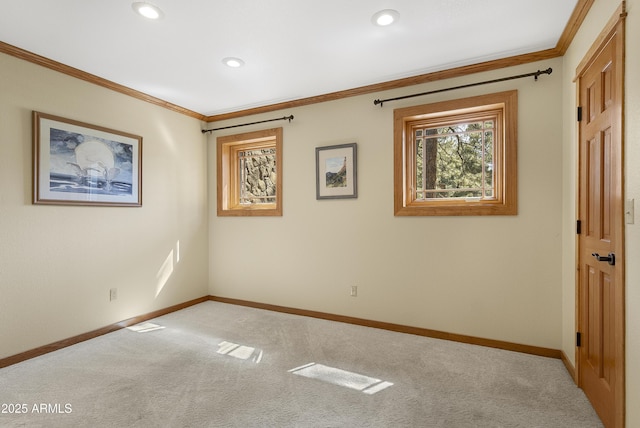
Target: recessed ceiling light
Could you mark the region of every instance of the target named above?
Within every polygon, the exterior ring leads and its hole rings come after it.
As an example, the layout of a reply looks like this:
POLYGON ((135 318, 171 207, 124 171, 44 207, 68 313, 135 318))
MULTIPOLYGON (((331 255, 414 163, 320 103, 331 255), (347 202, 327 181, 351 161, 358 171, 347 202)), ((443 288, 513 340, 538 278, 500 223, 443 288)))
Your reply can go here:
POLYGON ((376 25, 381 26, 386 26, 390 25, 399 19, 399 13, 395 10, 390 9, 386 9, 378 12, 374 14, 372 18, 372 22, 376 25))
POLYGON ((222 60, 223 63, 229 67, 236 68, 238 68, 244 65, 244 61, 242 59, 234 57, 227 57, 222 60))
POLYGON ((160 19, 163 15, 162 11, 156 6, 150 3, 142 1, 143 2, 132 2, 132 9, 142 16, 148 19, 155 20, 160 19))

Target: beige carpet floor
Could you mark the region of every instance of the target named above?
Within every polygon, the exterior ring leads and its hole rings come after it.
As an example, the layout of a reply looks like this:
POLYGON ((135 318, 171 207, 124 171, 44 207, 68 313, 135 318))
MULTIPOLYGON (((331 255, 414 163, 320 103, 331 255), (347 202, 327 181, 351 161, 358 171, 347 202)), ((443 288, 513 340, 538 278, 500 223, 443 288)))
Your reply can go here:
POLYGON ((499 427, 586 428, 602 426, 582 391, 577 388, 559 360, 298 316, 213 302, 207 302, 149 321, 162 328, 143 332, 124 329, 0 370, 0 427, 452 427, 499 427))

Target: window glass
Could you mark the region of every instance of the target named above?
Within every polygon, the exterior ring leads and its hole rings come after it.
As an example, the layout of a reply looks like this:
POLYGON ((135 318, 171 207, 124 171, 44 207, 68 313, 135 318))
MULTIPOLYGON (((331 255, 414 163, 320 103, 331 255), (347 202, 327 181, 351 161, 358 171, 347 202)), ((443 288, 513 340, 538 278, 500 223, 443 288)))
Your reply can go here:
POLYGON ((492 129, 495 118, 491 120, 465 123, 452 123, 445 127, 415 127, 415 140, 416 200, 433 199, 480 198, 492 198, 495 193, 493 168, 494 134, 492 129))

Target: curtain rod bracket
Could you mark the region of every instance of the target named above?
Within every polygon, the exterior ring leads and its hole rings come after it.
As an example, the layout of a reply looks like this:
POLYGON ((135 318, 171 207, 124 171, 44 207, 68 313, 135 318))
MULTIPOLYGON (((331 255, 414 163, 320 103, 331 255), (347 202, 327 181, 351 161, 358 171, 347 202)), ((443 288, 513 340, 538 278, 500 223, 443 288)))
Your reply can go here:
POLYGON ((218 130, 228 129, 233 128, 257 124, 269 122, 281 120, 289 120, 289 124, 294 118, 293 114, 288 116, 284 116, 284 117, 265 120, 254 122, 235 125, 217 128, 209 129, 204 129, 200 132, 204 133, 211 132, 218 130))
POLYGON ((542 74, 546 74, 550 75, 552 72, 552 68, 549 68, 543 71, 539 70, 535 73, 534 78, 535 81, 537 81, 539 76, 542 74))
POLYGON ((539 70, 535 72, 519 75, 502 78, 474 83, 452 87, 432 91, 408 95, 391 98, 382 100, 378 99, 374 100, 374 105, 378 105, 383 106, 384 102, 401 100, 404 99, 432 94, 481 85, 500 82, 534 76, 533 77, 536 82, 541 74, 546 74, 550 75, 553 71, 551 67, 545 70, 539 70))

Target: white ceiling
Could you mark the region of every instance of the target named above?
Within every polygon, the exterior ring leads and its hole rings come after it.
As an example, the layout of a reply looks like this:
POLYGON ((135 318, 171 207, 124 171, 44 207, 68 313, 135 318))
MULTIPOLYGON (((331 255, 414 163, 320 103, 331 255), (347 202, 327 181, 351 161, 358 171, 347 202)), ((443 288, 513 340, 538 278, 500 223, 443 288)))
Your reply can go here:
POLYGON ((426 73, 555 47, 578 0, 184 0, 150 0, 164 11, 164 17, 158 21, 150 21, 134 13, 129 0, 0 0, 0 41, 23 49, 207 116, 219 114, 334 92, 426 73), (381 9, 396 9, 400 15, 399 21, 387 28, 372 25, 371 16, 381 9), (222 58, 231 56, 241 58, 246 62, 242 68, 232 69, 222 64, 222 58))

